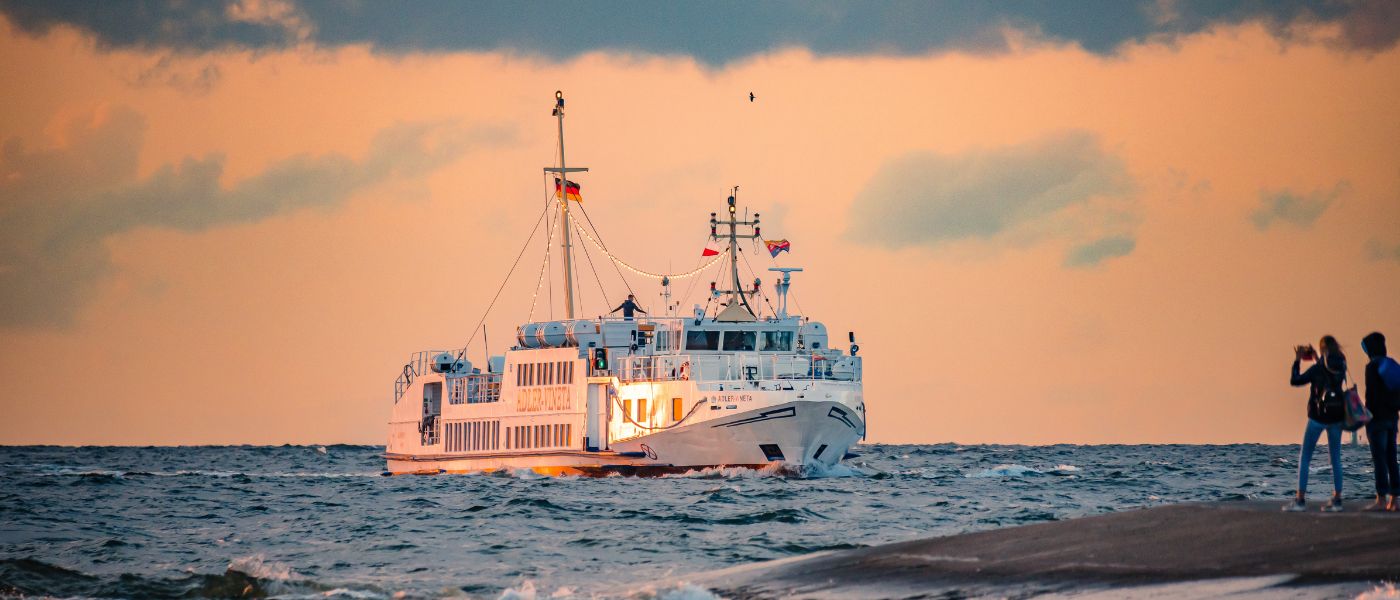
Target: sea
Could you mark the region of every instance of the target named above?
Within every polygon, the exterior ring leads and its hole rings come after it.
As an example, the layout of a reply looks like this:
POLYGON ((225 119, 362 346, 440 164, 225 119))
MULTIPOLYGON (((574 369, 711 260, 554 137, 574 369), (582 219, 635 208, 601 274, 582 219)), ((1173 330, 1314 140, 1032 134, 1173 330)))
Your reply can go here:
MULTIPOLYGON (((1296 487, 1297 445, 900 445, 858 445, 845 463, 824 471, 713 469, 659 478, 543 477, 530 472, 386 477, 380 446, 0 447, 0 596, 115 598, 278 597, 287 598, 650 598, 707 600, 718 596, 686 579, 709 571, 813 553, 1034 523, 1185 501, 1260 499, 1285 501, 1296 487)), ((1371 495, 1371 466, 1367 447, 1348 445, 1343 450, 1346 491, 1356 509, 1371 495)), ((1314 499, 1328 495, 1331 477, 1324 448, 1310 469, 1314 499)), ((1377 588, 1374 593, 1390 597, 1395 588, 1377 588)))

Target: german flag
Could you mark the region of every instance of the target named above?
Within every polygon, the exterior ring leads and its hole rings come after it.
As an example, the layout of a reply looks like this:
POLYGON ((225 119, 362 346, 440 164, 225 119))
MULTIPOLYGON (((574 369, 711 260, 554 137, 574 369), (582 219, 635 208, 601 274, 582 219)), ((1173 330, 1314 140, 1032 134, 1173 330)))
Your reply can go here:
MULTIPOLYGON (((567 199, 581 203, 580 185, 575 182, 565 180, 563 193, 567 199)), ((555 181, 557 195, 561 193, 561 179, 556 176, 555 181)))

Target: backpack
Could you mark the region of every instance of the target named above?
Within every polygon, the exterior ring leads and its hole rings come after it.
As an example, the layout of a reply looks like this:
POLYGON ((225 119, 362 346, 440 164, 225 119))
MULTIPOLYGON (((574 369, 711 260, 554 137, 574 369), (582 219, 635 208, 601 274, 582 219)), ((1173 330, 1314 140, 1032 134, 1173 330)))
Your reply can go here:
POLYGON ((1325 382, 1314 398, 1317 406, 1318 421, 1324 423, 1335 423, 1347 421, 1348 414, 1347 405, 1347 395, 1344 391, 1342 386, 1345 380, 1343 373, 1341 378, 1337 377, 1338 373, 1332 371, 1326 364, 1325 359, 1319 361, 1318 365, 1321 369, 1325 382))
POLYGON ((1400 364, 1390 357, 1384 357, 1379 362, 1377 369, 1378 375, 1388 391, 1389 403, 1392 408, 1400 408, 1400 364))
POLYGON ((1387 356, 1382 358, 1379 362, 1378 367, 1378 373, 1389 390, 1393 393, 1400 392, 1400 363, 1398 363, 1392 358, 1387 356))

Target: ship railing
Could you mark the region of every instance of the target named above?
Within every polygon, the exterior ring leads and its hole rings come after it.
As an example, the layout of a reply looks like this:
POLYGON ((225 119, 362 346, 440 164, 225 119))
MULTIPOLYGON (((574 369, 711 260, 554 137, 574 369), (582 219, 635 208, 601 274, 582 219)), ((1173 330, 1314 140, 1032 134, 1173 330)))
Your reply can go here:
POLYGON ((411 385, 413 380, 431 370, 433 363, 433 359, 436 355, 441 354, 445 350, 426 350, 413 353, 396 378, 394 385, 394 401, 396 405, 411 385))
POLYGON ((449 388, 449 404, 472 404, 498 402, 500 398, 502 374, 498 373, 483 373, 458 376, 452 376, 447 379, 449 388))
POLYGON ((835 359, 815 353, 777 354, 751 353, 716 353, 616 357, 614 371, 621 382, 697 380, 704 381, 811 380, 862 381, 860 357, 840 357, 835 359))

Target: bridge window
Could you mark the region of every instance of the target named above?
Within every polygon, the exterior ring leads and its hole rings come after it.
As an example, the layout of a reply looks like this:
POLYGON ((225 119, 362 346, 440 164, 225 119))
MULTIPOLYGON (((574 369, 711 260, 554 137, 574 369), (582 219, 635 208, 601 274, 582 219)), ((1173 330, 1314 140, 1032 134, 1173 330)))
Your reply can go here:
POLYGON ((716 331, 702 331, 692 330, 686 332, 686 350, 717 350, 719 342, 720 332, 716 331))
POLYGON ((760 349, 766 351, 792 351, 792 344, 793 332, 789 331, 764 331, 762 334, 762 346, 760 349))
POLYGON ((756 332, 752 331, 724 331, 723 350, 728 351, 752 351, 756 349, 756 332))

